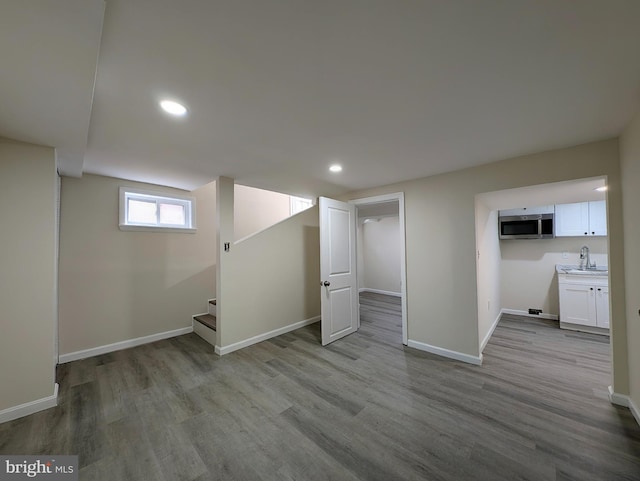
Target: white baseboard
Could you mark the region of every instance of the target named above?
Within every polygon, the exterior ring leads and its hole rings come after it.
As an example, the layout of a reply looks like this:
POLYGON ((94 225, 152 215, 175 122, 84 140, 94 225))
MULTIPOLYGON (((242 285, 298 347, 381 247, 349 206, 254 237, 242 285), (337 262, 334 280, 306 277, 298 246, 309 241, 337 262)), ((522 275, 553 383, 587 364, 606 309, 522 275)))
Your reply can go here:
POLYGON ((457 351, 453 351, 413 340, 408 340, 407 346, 409 347, 428 352, 441 356, 457 360, 475 365, 482 365, 482 355, 478 356, 474 356, 463 353, 457 351))
POLYGON ((224 355, 249 346, 269 339, 317 322, 320 320, 320 316, 316 316, 309 319, 301 321, 252 337, 248 339, 225 346, 219 347, 220 346, 215 346, 216 353, 220 355, 224 355))
POLYGON ((391 296, 400 297, 402 296, 402 294, 398 292, 389 291, 377 289, 367 288, 359 288, 359 292, 368 292, 382 294, 391 296))
POLYGON ((608 389, 609 393, 609 399, 611 403, 617 405, 629 408, 637 423, 640 425, 640 410, 629 396, 620 394, 613 391, 613 387, 609 385, 608 389))
POLYGON ((60 364, 74 361, 112 352, 133 347, 186 334, 193 332, 193 326, 163 332, 141 337, 118 342, 93 348, 83 350, 60 355, 59 360, 60 364))
POLYGON ((570 323, 565 323, 567 322, 560 321, 558 326, 562 329, 583 332, 600 335, 610 335, 610 332, 608 328, 601 328, 594 326, 588 326, 570 323))
POLYGON ((523 316, 536 318, 540 318, 552 320, 558 320, 558 314, 541 313, 537 315, 533 314, 529 314, 528 311, 523 310, 509 309, 502 309, 500 313, 509 314, 523 316))
POLYGON ((503 310, 501 310, 498 315, 496 319, 493 322, 489 330, 485 336, 481 344, 480 349, 480 353, 482 353, 487 344, 496 328, 500 320, 503 310))
POLYGON ((628 406, 631 412, 636 420, 636 421, 640 426, 640 410, 633 401, 634 400, 629 399, 629 406, 628 406))
POLYGON ((33 401, 28 402, 23 404, 5 409, 0 412, 0 423, 11 421, 31 414, 57 406, 57 402, 59 385, 55 382, 53 395, 33 401))

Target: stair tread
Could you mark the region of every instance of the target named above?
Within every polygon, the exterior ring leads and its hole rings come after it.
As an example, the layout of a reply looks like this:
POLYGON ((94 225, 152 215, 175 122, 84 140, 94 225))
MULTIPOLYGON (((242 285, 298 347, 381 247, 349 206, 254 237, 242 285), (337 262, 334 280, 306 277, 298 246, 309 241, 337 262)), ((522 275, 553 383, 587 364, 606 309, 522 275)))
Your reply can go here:
POLYGON ((216 331, 216 316, 209 314, 204 314, 202 315, 194 316, 194 319, 207 327, 208 327, 213 330, 216 331))

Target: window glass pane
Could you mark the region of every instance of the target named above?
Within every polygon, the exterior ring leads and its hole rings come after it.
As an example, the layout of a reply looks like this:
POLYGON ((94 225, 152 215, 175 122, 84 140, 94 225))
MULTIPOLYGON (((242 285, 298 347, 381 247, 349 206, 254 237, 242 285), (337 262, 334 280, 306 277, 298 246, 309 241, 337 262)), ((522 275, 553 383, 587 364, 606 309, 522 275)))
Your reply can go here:
POLYGON ((156 205, 155 201, 145 201, 133 199, 128 199, 128 215, 127 222, 130 223, 157 224, 156 205))
POLYGON ((301 212, 313 206, 312 201, 313 200, 292 196, 290 198, 290 214, 293 215, 297 213, 301 212))
POLYGON ((180 225, 181 226, 185 225, 185 207, 182 205, 171 204, 167 204, 159 203, 160 213, 160 224, 180 225))

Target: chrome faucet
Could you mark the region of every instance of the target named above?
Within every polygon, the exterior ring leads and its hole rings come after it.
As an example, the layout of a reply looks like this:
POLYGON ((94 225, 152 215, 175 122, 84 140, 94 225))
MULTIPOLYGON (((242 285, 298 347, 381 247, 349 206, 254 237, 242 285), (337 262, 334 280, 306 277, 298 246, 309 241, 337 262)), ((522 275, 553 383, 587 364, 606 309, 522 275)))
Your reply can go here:
POLYGON ((590 251, 588 245, 583 245, 580 250, 580 269, 587 269, 587 270, 596 268, 596 262, 591 263, 590 258, 590 251))

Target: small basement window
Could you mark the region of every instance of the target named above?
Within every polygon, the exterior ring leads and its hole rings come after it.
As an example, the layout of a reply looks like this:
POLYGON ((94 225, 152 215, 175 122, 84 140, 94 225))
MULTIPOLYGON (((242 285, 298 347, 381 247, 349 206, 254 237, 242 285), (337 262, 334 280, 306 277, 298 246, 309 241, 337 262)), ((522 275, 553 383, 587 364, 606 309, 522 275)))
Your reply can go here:
POLYGON ((290 196, 290 215, 292 216, 309 208, 313 206, 313 200, 294 196, 290 196))
POLYGON ((167 196, 161 193, 140 190, 127 187, 120 187, 120 196, 119 226, 121 230, 143 230, 173 232, 192 233, 196 231, 195 218, 195 198, 185 196, 167 196))

